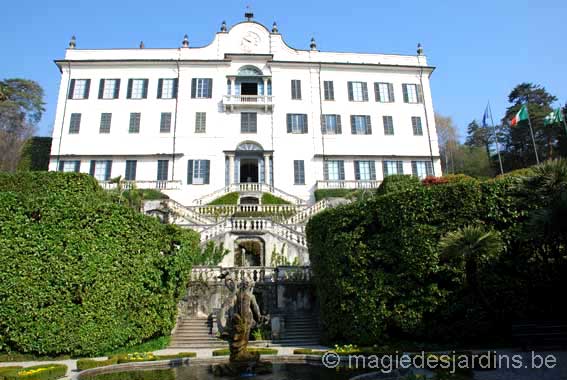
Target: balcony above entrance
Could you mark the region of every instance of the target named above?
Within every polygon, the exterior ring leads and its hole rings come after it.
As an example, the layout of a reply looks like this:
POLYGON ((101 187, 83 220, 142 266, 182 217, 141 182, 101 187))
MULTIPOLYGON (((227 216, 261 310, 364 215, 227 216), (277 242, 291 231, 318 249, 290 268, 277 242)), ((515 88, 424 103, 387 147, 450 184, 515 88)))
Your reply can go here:
POLYGON ((255 108, 264 109, 264 112, 273 111, 274 101, 272 94, 272 84, 271 75, 266 75, 258 68, 254 66, 248 65, 240 68, 236 75, 227 75, 227 93, 223 97, 223 102, 224 110, 232 112, 236 109, 248 108, 246 109, 255 108))

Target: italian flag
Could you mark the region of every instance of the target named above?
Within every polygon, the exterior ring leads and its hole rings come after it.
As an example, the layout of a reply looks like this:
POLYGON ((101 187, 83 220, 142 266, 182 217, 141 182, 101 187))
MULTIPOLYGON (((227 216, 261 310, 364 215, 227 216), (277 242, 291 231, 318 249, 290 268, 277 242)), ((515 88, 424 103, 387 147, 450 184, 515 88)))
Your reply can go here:
POLYGON ((523 105, 516 115, 515 116, 510 122, 511 126, 515 126, 520 122, 526 120, 528 120, 529 115, 528 114, 528 110, 526 105, 523 105))

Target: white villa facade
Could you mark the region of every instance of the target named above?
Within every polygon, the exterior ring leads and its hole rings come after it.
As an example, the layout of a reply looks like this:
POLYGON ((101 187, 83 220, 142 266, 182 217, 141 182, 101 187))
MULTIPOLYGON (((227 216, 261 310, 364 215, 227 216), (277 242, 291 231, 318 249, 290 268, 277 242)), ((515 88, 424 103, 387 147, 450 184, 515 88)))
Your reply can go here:
MULTIPOLYGON (((76 48, 73 39, 64 59, 55 61, 62 74, 53 137, 50 170, 89 172, 108 188, 110 179, 119 176, 141 188, 158 188, 169 196, 178 216, 177 222, 202 231, 204 241, 211 239, 224 242, 227 247, 253 235, 262 240, 265 252, 260 264, 268 266, 271 251, 285 251, 287 256, 307 265, 308 260, 303 233, 304 224, 310 215, 329 205, 328 201, 315 202, 314 191, 318 189, 351 188, 377 188, 386 175, 400 173, 421 176, 441 174, 429 77, 433 71, 420 48, 417 55, 396 55, 323 52, 318 50, 313 39, 309 50, 294 49, 285 43, 275 24, 271 31, 248 15, 248 19, 228 29, 224 23, 210 44, 204 47, 191 47, 186 36, 180 48, 160 49, 145 48, 93 50, 76 48), (253 197, 267 191, 291 202, 287 220, 261 217, 240 220, 225 213, 226 218, 211 217, 204 205, 215 198, 233 190, 240 194, 239 210, 270 211, 253 197)), ((223 264, 239 265, 232 254, 223 264)))

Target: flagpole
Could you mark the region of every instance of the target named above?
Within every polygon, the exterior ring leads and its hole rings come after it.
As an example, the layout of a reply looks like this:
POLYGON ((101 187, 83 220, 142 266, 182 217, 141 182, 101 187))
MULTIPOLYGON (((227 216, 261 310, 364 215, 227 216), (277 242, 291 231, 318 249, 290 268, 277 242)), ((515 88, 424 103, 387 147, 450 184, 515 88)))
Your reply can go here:
POLYGON ((528 114, 528 122, 530 130, 532 141, 534 146, 534 150, 536 159, 536 162, 539 166, 539 157, 538 155, 536 143, 532 126, 531 119, 529 115, 529 111, 528 104, 526 104, 526 110, 528 114))
POLYGON ((491 109, 490 102, 488 102, 488 106, 490 114, 490 117, 494 133, 495 140, 496 144, 496 148, 498 157, 501 174, 504 174, 502 161, 500 152, 499 147, 499 142, 493 118, 491 109))

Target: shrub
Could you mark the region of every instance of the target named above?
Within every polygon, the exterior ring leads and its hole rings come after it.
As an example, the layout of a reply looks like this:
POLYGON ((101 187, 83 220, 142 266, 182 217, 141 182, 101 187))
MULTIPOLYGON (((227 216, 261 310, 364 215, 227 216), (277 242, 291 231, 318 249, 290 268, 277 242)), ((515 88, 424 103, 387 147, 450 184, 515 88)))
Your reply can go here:
POLYGON ((65 376, 67 370, 67 366, 62 364, 44 364, 40 365, 32 366, 24 368, 13 368, 0 373, 0 378, 7 380, 53 380, 65 376))
MULTIPOLYGON (((249 347, 248 350, 250 352, 257 352, 261 355, 276 355, 278 352, 278 350, 269 348, 263 348, 249 347)), ((230 349, 228 348, 224 348, 222 349, 218 349, 213 351, 212 354, 214 356, 226 356, 230 355, 230 349)))
POLYGON ((444 184, 448 183, 448 180, 442 177, 430 176, 428 176, 422 180, 421 183, 426 186, 444 184))
POLYGON ((116 356, 118 364, 134 362, 140 362, 153 361, 157 360, 157 356, 150 352, 145 352, 141 353, 134 353, 118 355, 116 356))
POLYGON ((101 354, 117 348, 137 344, 158 336, 169 335, 175 321, 178 300, 185 290, 185 282, 199 246, 198 233, 173 226, 164 225, 125 206, 113 203, 89 175, 70 173, 30 172, 0 176, 0 245, 0 330, 4 332, 0 340, 0 349, 24 353, 88 355, 101 354))
POLYGON ((237 192, 231 192, 213 200, 213 201, 209 202, 208 205, 235 205, 238 203, 239 197, 239 193, 237 192))
POLYGON ((559 257, 565 254, 564 238, 556 234, 533 236, 523 233, 529 215, 540 207, 546 198, 540 194, 532 198, 519 197, 513 182, 505 178, 486 182, 465 180, 438 186, 421 186, 413 180, 401 180, 403 190, 389 184, 386 178, 380 192, 386 194, 328 210, 314 216, 309 222, 306 229, 311 262, 321 310, 323 329, 326 341, 347 342, 366 345, 389 339, 418 339, 438 341, 469 341, 473 339, 493 339, 507 329, 501 325, 520 318, 560 318, 567 310, 548 290, 561 287, 567 271, 567 265, 559 257), (481 225, 498 232, 505 250, 487 265, 483 265, 478 274, 478 281, 494 313, 475 300, 475 294, 465 286, 463 268, 440 257, 439 241, 442 236, 470 224, 481 225), (554 252, 553 264, 541 258, 554 252))
POLYGON ((89 369, 101 367, 117 364, 118 362, 118 357, 117 359, 116 355, 105 360, 85 359, 78 359, 77 362, 77 368, 80 372, 81 371, 89 369))
POLYGON ((316 201, 319 201, 326 198, 346 198, 350 196, 354 191, 353 189, 317 189, 314 193, 316 201))
POLYGON ((261 204, 275 204, 273 205, 282 204, 289 204, 291 203, 287 201, 270 193, 263 193, 261 199, 261 204))
POLYGON ((80 379, 105 380, 175 380, 176 378, 175 371, 172 369, 163 369, 161 370, 139 370, 127 371, 115 372, 99 374, 90 374, 82 375, 80 379))
POLYGON ((179 352, 181 353, 170 355, 156 355, 157 360, 168 360, 184 358, 194 358, 198 355, 194 352, 179 352))
POLYGON ((410 175, 390 175, 385 177, 377 190, 377 195, 383 195, 394 192, 403 191, 409 190, 420 186, 420 182, 418 178, 414 176, 410 175))

